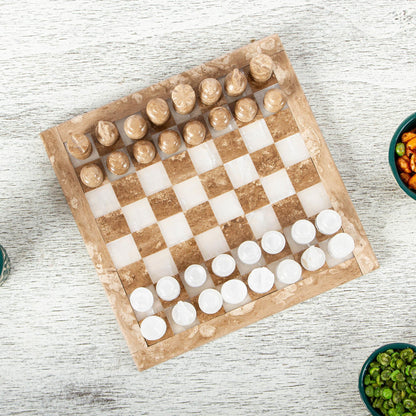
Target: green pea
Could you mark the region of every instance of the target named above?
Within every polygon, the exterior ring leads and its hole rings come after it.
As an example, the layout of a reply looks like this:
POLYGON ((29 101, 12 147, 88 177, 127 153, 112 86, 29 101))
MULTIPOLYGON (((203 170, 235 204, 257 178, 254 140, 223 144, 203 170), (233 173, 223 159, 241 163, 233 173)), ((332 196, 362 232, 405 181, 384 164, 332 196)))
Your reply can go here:
POLYGON ((376 387, 374 390, 374 396, 375 398, 379 398, 381 394, 381 389, 380 387, 376 387))
POLYGON ((388 380, 389 380, 390 376, 391 376, 392 372, 390 369, 386 369, 382 371, 381 375, 381 379, 385 381, 388 380))
POLYGON ((390 378, 391 380, 396 381, 397 381, 397 375, 400 374, 400 370, 397 369, 391 373, 390 378))
POLYGON ((392 399, 393 391, 391 389, 386 387, 387 388, 383 388, 382 393, 382 397, 386 400, 390 399, 391 397, 392 399))
POLYGON ((371 386, 367 386, 365 390, 365 394, 369 397, 374 397, 374 388, 371 386))
POLYGON ((398 416, 398 414, 394 408, 390 408, 392 409, 389 409, 388 414, 388 416, 398 416))
POLYGON ((377 357, 377 361, 382 365, 387 366, 390 364, 391 358, 387 353, 379 353, 377 357))
POLYGON ((409 374, 412 378, 416 379, 416 365, 415 367, 411 367, 410 371, 409 369, 409 374))
POLYGON ((415 406, 415 402, 414 404, 413 400, 409 399, 404 399, 403 402, 404 407, 409 410, 412 410, 415 406))
POLYGON ((396 154, 399 156, 403 156, 405 153, 405 145, 402 143, 397 143, 396 146, 396 154))
POLYGON ((397 404, 402 400, 401 393, 399 391, 396 391, 393 393, 392 400, 395 404, 397 404))

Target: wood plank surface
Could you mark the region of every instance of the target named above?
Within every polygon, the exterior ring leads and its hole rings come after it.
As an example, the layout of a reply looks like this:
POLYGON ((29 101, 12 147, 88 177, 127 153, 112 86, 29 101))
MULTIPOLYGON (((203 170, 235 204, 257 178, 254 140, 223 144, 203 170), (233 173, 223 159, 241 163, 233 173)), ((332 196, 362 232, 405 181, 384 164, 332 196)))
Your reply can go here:
POLYGON ((361 364, 374 348, 389 341, 416 342, 416 316, 411 305, 416 303, 414 212, 416 205, 396 185, 388 167, 386 153, 391 136, 402 119, 416 110, 416 69, 414 47, 416 20, 416 4, 412 1, 296 1, 227 3, 216 1, 138 2, 32 1, 25 0, 0 4, 0 109, 0 241, 9 251, 14 273, 0 291, 0 413, 6 415, 221 415, 368 415, 357 394, 357 378, 361 364), (38 132, 216 57, 272 33, 279 34, 361 220, 382 267, 376 271, 142 373, 137 372, 45 152, 38 132))

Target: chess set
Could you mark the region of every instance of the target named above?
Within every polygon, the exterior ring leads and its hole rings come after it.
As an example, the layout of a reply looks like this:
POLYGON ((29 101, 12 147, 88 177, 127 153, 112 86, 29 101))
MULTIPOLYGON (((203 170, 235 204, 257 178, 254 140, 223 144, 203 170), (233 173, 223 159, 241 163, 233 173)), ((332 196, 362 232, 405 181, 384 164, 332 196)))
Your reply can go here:
POLYGON ((102 107, 79 116, 41 133, 46 150, 138 369, 143 370, 305 300, 376 269, 378 264, 358 217, 278 36, 272 35, 102 107))

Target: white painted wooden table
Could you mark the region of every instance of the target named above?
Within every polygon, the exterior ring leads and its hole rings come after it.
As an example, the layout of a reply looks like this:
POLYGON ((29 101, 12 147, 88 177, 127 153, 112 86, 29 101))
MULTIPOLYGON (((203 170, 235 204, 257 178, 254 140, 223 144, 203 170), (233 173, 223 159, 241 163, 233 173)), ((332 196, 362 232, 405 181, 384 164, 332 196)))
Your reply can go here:
POLYGON ((0 291, 0 415, 257 415, 367 415, 357 392, 357 377, 362 362, 375 347, 392 340, 416 343, 415 204, 396 186, 388 167, 386 154, 390 138, 401 120, 416 110, 416 2, 380 0, 358 4, 354 1, 281 1, 259 2, 189 1, 40 1, 19 0, 0 4, 0 242, 7 247, 13 264, 13 274, 0 291), (71 117, 104 104, 274 32, 279 33, 382 266, 375 272, 141 374, 136 370, 37 133, 71 117))

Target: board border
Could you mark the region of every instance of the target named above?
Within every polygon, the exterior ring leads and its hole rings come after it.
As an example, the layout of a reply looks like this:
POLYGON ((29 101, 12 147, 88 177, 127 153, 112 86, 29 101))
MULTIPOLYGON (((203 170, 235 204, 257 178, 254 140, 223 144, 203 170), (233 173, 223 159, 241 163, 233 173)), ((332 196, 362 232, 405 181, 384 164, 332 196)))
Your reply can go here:
POLYGON ((275 34, 251 43, 230 53, 96 109, 44 131, 40 134, 48 155, 64 194, 107 295, 137 368, 141 371, 266 317, 370 272, 378 267, 378 263, 350 198, 286 53, 278 36, 275 34), (99 120, 115 121, 142 110, 149 99, 155 96, 167 99, 177 83, 190 83, 195 89, 202 79, 210 76, 218 78, 227 74, 231 69, 248 65, 250 59, 258 53, 264 53, 271 56, 276 64, 275 74, 280 86, 287 98, 287 102, 334 208, 341 214, 344 231, 350 234, 357 243, 353 258, 333 268, 316 273, 296 283, 253 301, 204 323, 198 325, 148 347, 141 334, 138 323, 118 274, 115 268, 65 148, 64 144, 73 133, 90 133, 99 120))

